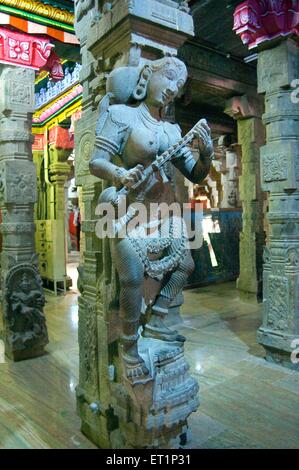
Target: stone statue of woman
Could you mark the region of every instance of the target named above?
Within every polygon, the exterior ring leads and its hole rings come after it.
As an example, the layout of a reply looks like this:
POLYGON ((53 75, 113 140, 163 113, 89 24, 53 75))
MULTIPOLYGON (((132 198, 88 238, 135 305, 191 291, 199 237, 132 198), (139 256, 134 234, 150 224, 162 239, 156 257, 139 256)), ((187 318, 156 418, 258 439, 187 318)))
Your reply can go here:
MULTIPOLYGON (((124 186, 128 188, 141 179, 145 168, 158 156, 168 149, 182 137, 179 126, 161 120, 162 110, 174 100, 186 82, 188 72, 183 62, 173 57, 166 57, 144 65, 141 70, 136 67, 125 67, 114 70, 108 80, 108 89, 111 88, 116 102, 127 103, 102 106, 97 126, 95 147, 90 163, 90 170, 93 175, 113 183, 118 188, 124 186), (115 163, 115 156, 121 157, 122 167, 115 163)), ((183 231, 181 236, 174 236, 174 232, 178 226, 178 220, 168 219, 168 233, 163 235, 166 224, 157 217, 156 224, 156 236, 147 236, 152 228, 152 220, 145 228, 145 234, 143 238, 128 235, 124 238, 116 238, 111 241, 111 251, 120 281, 120 314, 122 322, 122 353, 128 378, 147 376, 149 372, 142 358, 139 354, 137 344, 143 296, 143 284, 145 276, 161 280, 161 289, 151 306, 151 318, 144 328, 143 336, 170 342, 183 342, 185 338, 165 325, 165 320, 173 300, 182 289, 195 266, 183 231)), ((200 153, 200 157, 196 162, 189 147, 184 145, 170 162, 192 183, 199 183, 208 175, 213 149, 210 130, 205 120, 202 120, 197 132, 200 153)), ((142 197, 136 200, 147 202, 175 202, 171 170, 167 179, 156 175, 142 187, 142 197)))

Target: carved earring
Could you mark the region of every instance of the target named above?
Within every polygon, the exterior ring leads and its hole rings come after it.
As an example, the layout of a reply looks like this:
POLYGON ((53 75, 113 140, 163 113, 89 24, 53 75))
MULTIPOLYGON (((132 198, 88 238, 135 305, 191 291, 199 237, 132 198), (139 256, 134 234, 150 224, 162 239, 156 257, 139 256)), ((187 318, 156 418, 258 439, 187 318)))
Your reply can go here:
POLYGON ((145 98, 147 90, 147 85, 150 78, 152 74, 152 70, 150 65, 145 65, 142 71, 136 87, 134 91, 133 92, 133 98, 138 101, 142 101, 145 98))

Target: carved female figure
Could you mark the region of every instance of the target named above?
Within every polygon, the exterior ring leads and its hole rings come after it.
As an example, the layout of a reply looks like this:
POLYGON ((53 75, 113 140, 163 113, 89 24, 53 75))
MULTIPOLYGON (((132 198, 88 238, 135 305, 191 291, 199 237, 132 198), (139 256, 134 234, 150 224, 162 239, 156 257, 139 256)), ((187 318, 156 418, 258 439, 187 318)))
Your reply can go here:
MULTIPOLYGON (((144 170, 156 158, 181 138, 181 132, 178 125, 166 122, 161 119, 161 110, 174 100, 185 83, 187 76, 187 71, 183 62, 173 57, 165 57, 144 66, 134 83, 134 73, 129 73, 121 88, 127 96, 132 98, 133 105, 115 104, 110 106, 100 114, 97 128, 95 148, 90 163, 90 172, 101 179, 112 181, 116 187, 125 186, 129 188, 141 178, 144 170), (113 161, 115 156, 120 156, 123 167, 116 165, 113 161)), ((122 339, 123 353, 128 377, 134 377, 148 374, 148 370, 138 352, 137 342, 142 303, 144 276, 161 279, 161 289, 151 307, 151 319, 144 329, 143 336, 174 342, 184 342, 183 337, 165 325, 165 321, 171 302, 182 289, 194 267, 193 261, 184 236, 174 238, 173 231, 178 221, 173 219, 170 223, 169 235, 163 237, 164 222, 157 223, 157 236, 140 239, 128 236, 114 239, 111 248, 121 287, 120 298, 120 313, 122 321, 122 339)), ((209 126, 203 120, 197 130, 200 153, 198 161, 194 160, 192 152, 188 146, 182 147, 171 162, 186 178, 195 183, 201 182, 208 175, 213 149, 209 126)), ((147 203, 166 201, 170 203, 175 200, 172 177, 168 174, 169 180, 156 175, 143 186, 141 200, 147 203)), ((116 69, 113 74, 124 74, 126 69, 116 69)))
POLYGON ((18 284, 14 288, 9 296, 10 308, 10 316, 11 328, 16 334, 31 331, 33 335, 37 336, 45 332, 45 317, 42 309, 45 304, 45 300, 43 292, 33 277, 30 278, 28 274, 24 272, 18 284))

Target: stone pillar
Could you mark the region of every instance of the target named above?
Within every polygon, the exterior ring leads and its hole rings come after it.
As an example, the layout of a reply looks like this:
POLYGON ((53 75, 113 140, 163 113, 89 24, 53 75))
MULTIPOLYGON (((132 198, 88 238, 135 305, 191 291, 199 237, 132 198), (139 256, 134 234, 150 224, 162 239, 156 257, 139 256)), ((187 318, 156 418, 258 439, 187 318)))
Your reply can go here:
POLYGON ((36 173, 32 157, 31 147, 33 142, 31 131, 32 115, 34 111, 34 91, 35 71, 30 69, 7 65, 0 65, 0 129, 0 195, 1 199, 3 247, 1 258, 3 296, 2 300, 6 353, 12 360, 20 360, 42 355, 48 340, 45 318, 43 313, 44 295, 37 267, 37 258, 34 245, 34 235, 35 229, 33 216, 36 199, 36 173))
POLYGON ((77 185, 82 187, 81 194, 83 220, 84 244, 83 262, 79 269, 79 283, 81 294, 79 301, 79 327, 80 373, 77 391, 77 405, 82 424, 82 431, 101 448, 178 447, 187 441, 187 418, 190 412, 197 409, 197 385, 185 370, 186 365, 183 356, 174 371, 174 359, 165 362, 165 374, 159 383, 151 377, 143 383, 132 384, 123 376, 118 347, 119 334, 118 295, 119 289, 115 269, 112 263, 108 240, 99 240, 95 233, 97 200, 103 188, 103 182, 91 175, 88 167, 95 138, 95 129, 98 116, 98 105, 105 92, 105 77, 114 67, 123 65, 140 66, 143 61, 157 58, 166 53, 175 55, 178 48, 193 31, 192 17, 186 12, 186 5, 168 1, 142 0, 136 2, 119 0, 98 11, 95 2, 90 2, 89 9, 77 2, 75 31, 80 41, 82 59, 81 82, 83 86, 83 113, 75 128, 76 158, 75 168, 77 185), (188 379, 188 390, 177 397, 175 405, 170 403, 171 394, 170 389, 176 383, 183 391, 188 379), (168 379, 168 391, 164 409, 157 410, 157 403, 162 404, 161 394, 168 379), (172 370, 172 376, 166 371, 167 367, 172 370), (151 399, 156 396, 156 405, 151 399))
POLYGON ((67 161, 74 148, 73 138, 69 132, 69 130, 61 127, 62 126, 57 126, 50 129, 49 134, 49 174, 54 190, 54 194, 55 208, 52 208, 53 218, 57 220, 65 220, 65 200, 66 196, 65 191, 65 184, 71 172, 71 166, 67 161))
MULTIPOLYGON (((34 161, 39 175, 42 171, 41 179, 45 182, 41 185, 38 178, 38 201, 36 212, 36 222, 37 226, 36 235, 36 244, 39 255, 39 267, 42 278, 50 281, 54 283, 54 289, 57 293, 56 287, 58 283, 64 283, 65 289, 66 275, 67 245, 66 240, 66 190, 66 182, 71 172, 71 167, 67 160, 73 150, 74 144, 73 135, 69 133, 69 130, 60 126, 56 126, 42 134, 36 134, 33 150, 34 156, 34 161)), ((67 280, 71 286, 71 280, 69 277, 67 280)))
POLYGON ((251 48, 258 46, 258 92, 265 95, 265 113, 262 118, 266 128, 266 145, 261 148, 261 174, 262 188, 269 193, 269 209, 268 218, 270 229, 269 241, 264 251, 263 290, 263 323, 258 332, 258 341, 265 347, 267 359, 298 370, 299 364, 292 362, 292 352, 295 347, 294 340, 299 338, 299 136, 298 132, 299 110, 296 100, 292 99, 292 82, 299 77, 299 49, 298 45, 299 17, 299 2, 272 2, 268 0, 260 4, 254 0, 248 0, 236 8, 234 28, 244 42, 251 48), (251 13, 255 10, 254 19, 251 13))
POLYGON ((298 364, 291 363, 292 341, 299 337, 299 136, 298 132, 299 112, 298 105, 291 100, 291 82, 299 76, 299 48, 297 43, 290 39, 272 48, 259 53, 258 66, 258 75, 259 93, 265 93, 265 101, 266 109, 263 118, 267 133, 267 144, 261 149, 262 169, 262 181, 263 189, 269 192, 269 206, 268 219, 270 227, 270 234, 269 241, 264 253, 264 288, 263 323, 258 333, 258 341, 265 347, 268 359, 283 363, 291 367, 298 368, 298 364))
POLYGON ((238 146, 229 144, 226 146, 221 143, 226 141, 228 136, 221 136, 219 140, 222 150, 220 160, 213 162, 214 166, 221 175, 221 186, 222 186, 220 207, 224 209, 235 208, 240 207, 239 180, 240 154, 239 156, 238 146))
POLYGON ((237 120, 238 132, 238 142, 241 147, 242 156, 241 159, 241 175, 239 179, 240 196, 242 204, 243 214, 242 213, 243 226, 240 238, 240 274, 237 282, 237 286, 241 291, 254 294, 261 298, 262 284, 262 252, 264 243, 263 212, 264 196, 261 189, 260 176, 260 147, 264 144, 265 138, 265 133, 261 118, 263 110, 263 102, 256 97, 252 98, 245 95, 241 97, 235 97, 227 101, 225 112, 237 120))

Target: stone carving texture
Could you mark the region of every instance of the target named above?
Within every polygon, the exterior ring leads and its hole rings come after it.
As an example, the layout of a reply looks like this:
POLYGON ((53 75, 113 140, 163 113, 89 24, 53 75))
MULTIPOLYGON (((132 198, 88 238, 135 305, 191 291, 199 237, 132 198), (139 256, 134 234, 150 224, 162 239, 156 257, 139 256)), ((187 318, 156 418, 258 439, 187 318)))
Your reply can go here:
POLYGON ((287 265, 295 269, 299 267, 299 253, 298 249, 294 248, 289 248, 287 252, 287 265))
POLYGON ((287 331, 288 327, 289 295, 289 283, 288 279, 278 276, 269 276, 269 288, 268 295, 269 309, 267 319, 267 326, 274 330, 287 331))
POLYGON ((86 15, 94 6, 94 0, 75 0, 76 16, 76 20, 79 21, 83 18, 82 17, 86 15))
POLYGON ((20 161, 16 163, 7 161, 2 163, 1 165, 4 169, 1 168, 2 180, 2 185, 1 189, 5 203, 10 204, 14 203, 19 204, 36 202, 36 174, 34 165, 32 163, 28 165, 28 163, 20 161))
POLYGON ((277 155, 265 155, 263 159, 263 174, 265 182, 278 181, 282 181, 288 179, 288 174, 287 157, 278 153, 277 155))
POLYGON ((90 131, 85 131, 87 132, 83 134, 79 143, 79 152, 80 158, 78 164, 78 168, 76 168, 76 172, 80 173, 81 174, 87 174, 89 171, 89 163, 95 138, 93 133, 90 131))
POLYGON ((7 273, 5 280, 4 305, 4 316, 7 332, 5 339, 9 349, 14 351, 15 358, 21 358, 24 350, 37 349, 41 349, 48 343, 45 315, 44 317, 43 310, 45 302, 41 279, 33 266, 29 263, 25 263, 14 267, 7 273))
POLYGON ((1 225, 0 228, 0 232, 3 233, 17 233, 34 232, 36 226, 32 223, 11 223, 9 224, 1 225))
POLYGON ((84 336, 79 339, 81 340, 80 347, 80 359, 81 357, 80 368, 82 377, 88 388, 90 388, 94 391, 96 390, 97 376, 96 368, 97 346, 97 338, 96 334, 97 328, 96 321, 95 308, 86 306, 88 313, 86 317, 80 319, 79 321, 84 321, 84 336))

